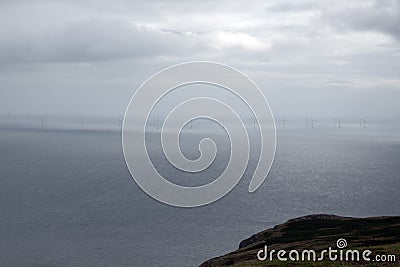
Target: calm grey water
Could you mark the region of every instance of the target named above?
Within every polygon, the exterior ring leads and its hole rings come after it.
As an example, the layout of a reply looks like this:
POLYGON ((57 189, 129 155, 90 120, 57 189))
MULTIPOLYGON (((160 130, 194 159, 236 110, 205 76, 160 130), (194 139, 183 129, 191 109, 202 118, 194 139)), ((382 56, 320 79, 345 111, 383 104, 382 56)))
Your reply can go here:
MULTIPOLYGON (((253 195, 247 192, 251 171, 255 164, 254 155, 245 176, 234 190, 219 201, 203 207, 187 209, 171 207, 157 202, 141 191, 131 178, 125 164, 122 153, 119 131, 60 130, 22 129, 1 127, 0 132, 0 257, 2 266, 195 266, 210 258, 236 249, 240 241, 256 232, 297 216, 318 213, 329 213, 352 216, 400 215, 400 137, 398 131, 383 128, 301 129, 279 129, 277 153, 273 167, 265 183, 253 195)), ((155 152, 151 154, 161 170, 178 183, 201 183, 220 173, 228 157, 221 156, 214 165, 214 170, 196 178, 177 175, 160 154, 155 152)), ((190 157, 195 157, 197 152, 195 142, 187 142, 186 153, 190 157)), ((187 135, 184 139, 197 138, 187 135)))

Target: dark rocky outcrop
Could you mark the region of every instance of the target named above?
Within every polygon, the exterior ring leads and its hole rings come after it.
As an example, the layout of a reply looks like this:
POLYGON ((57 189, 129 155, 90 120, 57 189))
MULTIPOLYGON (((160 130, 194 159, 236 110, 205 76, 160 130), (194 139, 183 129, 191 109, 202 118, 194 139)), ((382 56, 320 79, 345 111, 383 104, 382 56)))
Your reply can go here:
POLYGON ((279 249, 289 250, 294 249, 299 250, 312 249, 316 251, 320 251, 329 247, 336 247, 336 241, 340 238, 346 238, 349 248, 362 248, 374 246, 379 246, 391 244, 400 244, 400 216, 360 218, 343 217, 334 215, 319 214, 317 215, 310 215, 292 219, 284 223, 256 234, 240 242, 239 247, 236 251, 230 253, 204 262, 200 267, 231 266, 236 265, 245 266, 247 262, 250 265, 257 262, 257 252, 266 245, 270 249, 281 250, 279 249))

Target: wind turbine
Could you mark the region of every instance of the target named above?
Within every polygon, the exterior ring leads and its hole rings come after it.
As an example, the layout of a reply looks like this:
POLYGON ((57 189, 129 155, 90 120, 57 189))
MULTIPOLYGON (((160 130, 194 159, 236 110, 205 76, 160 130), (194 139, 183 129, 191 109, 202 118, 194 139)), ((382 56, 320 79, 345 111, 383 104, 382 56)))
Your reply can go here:
POLYGON ((314 122, 317 121, 313 119, 313 118, 312 116, 310 120, 311 124, 311 128, 314 128, 314 122))
POLYGON ((367 124, 365 117, 364 119, 360 118, 360 128, 366 128, 366 122, 367 124))
POLYGON ((118 121, 118 126, 120 129, 121 130, 122 130, 123 122, 123 116, 122 116, 118 118, 119 122, 118 121))

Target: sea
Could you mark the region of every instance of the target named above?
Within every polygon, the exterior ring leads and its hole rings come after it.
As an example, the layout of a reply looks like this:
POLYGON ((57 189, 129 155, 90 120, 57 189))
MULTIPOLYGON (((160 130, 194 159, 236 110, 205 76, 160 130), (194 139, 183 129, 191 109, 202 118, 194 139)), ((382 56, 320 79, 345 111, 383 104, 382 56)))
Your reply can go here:
MULTIPOLYGON (((251 141, 252 153, 244 176, 232 191, 216 202, 198 208, 178 208, 161 203, 143 192, 132 178, 124 160, 121 141, 121 124, 119 119, 15 116, 9 115, 0 118, 0 259, 2 266, 197 266, 208 259, 236 250, 240 241, 260 231, 299 216, 319 213, 361 217, 400 214, 400 129, 398 125, 350 122, 342 122, 340 128, 328 121, 317 123, 311 127, 305 120, 295 123, 289 120, 283 125, 277 125, 277 149, 272 169, 261 187, 252 194, 247 191, 259 154, 259 140, 251 141)), ((205 136, 212 134, 219 149, 216 159, 209 169, 194 175, 180 172, 170 165, 160 149, 158 126, 149 124, 148 143, 150 156, 157 169, 173 182, 188 186, 194 186, 210 182, 222 173, 229 159, 230 151, 226 132, 219 126, 212 127, 194 123, 182 131, 182 151, 189 159, 199 157, 198 142, 205 136)), ((249 124, 249 131, 258 131, 249 124)), ((249 134, 256 139, 257 134, 249 134)))

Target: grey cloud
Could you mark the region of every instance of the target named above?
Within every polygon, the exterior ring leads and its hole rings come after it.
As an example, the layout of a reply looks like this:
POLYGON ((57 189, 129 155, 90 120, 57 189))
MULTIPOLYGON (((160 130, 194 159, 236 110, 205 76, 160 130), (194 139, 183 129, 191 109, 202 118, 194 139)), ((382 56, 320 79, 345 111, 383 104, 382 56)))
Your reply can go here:
MULTIPOLYGON (((293 94, 297 96, 290 105, 285 101, 272 103, 275 109, 295 115, 304 103, 310 103, 310 113, 314 102, 322 103, 323 95, 338 95, 338 86, 342 92, 361 90, 398 90, 400 73, 399 47, 399 1, 385 1, 375 2, 338 0, 334 2, 325 0, 275 1, 197 1, 109 1, 101 0, 43 1, 0 1, 0 92, 7 92, 0 96, 0 113, 6 111, 35 109, 39 113, 46 110, 55 112, 65 106, 62 112, 102 113, 106 105, 109 111, 122 110, 121 103, 125 105, 133 87, 137 86, 151 74, 173 64, 193 60, 206 60, 217 61, 237 67, 254 78, 278 99, 285 99, 293 94), (33 96, 21 101, 28 91, 33 96), (90 102, 94 94, 98 104, 90 102)), ((385 93, 375 92, 373 99, 377 95, 385 93)))
POLYGON ((316 2, 306 1, 283 1, 279 2, 275 2, 268 6, 266 9, 271 12, 298 12, 309 11, 314 9, 318 6, 314 3, 316 2))
POLYGON ((184 49, 182 48, 175 50, 177 46, 181 43, 180 37, 172 33, 165 32, 154 29, 132 25, 124 21, 92 19, 69 23, 59 29, 56 27, 48 32, 41 32, 40 29, 35 29, 29 32, 16 32, 11 36, 4 36, 0 42, 0 59, 3 63, 34 62, 82 62, 105 61, 128 57, 143 57, 150 56, 155 57, 171 53, 183 53, 184 49))
POLYGON ((362 2, 356 5, 346 5, 323 9, 323 12, 321 16, 323 20, 327 21, 332 27, 342 30, 348 30, 346 29, 361 31, 375 31, 384 33, 392 36, 400 40, 400 29, 399 25, 400 21, 400 0, 390 0, 388 1, 375 1, 368 4, 362 2))

